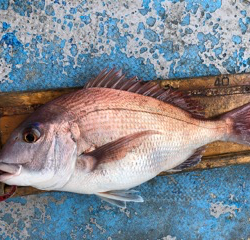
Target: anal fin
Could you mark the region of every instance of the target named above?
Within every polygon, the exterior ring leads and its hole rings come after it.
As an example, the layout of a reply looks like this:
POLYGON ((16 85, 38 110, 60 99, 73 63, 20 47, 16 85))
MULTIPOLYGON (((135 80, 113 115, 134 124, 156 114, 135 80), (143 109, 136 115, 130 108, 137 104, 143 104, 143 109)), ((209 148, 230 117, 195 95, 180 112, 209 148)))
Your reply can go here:
POLYGON ((197 149, 196 150, 193 154, 193 155, 189 157, 189 158, 179 165, 174 168, 168 171, 172 172, 177 171, 182 171, 184 169, 192 167, 196 165, 201 161, 202 155, 206 148, 206 146, 203 146, 197 149))
POLYGON ((98 196, 103 200, 108 202, 119 207, 126 207, 126 202, 144 202, 143 198, 140 195, 136 194, 138 192, 134 190, 118 190, 116 191, 101 192, 96 194, 98 196))

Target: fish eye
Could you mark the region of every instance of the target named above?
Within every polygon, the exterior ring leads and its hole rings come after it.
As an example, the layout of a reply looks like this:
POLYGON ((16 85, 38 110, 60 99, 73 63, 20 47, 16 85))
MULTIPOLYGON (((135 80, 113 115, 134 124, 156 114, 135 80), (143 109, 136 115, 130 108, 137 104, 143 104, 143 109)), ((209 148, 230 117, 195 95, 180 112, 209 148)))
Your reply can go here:
POLYGON ((41 134, 39 130, 35 128, 27 128, 23 133, 23 140, 28 143, 33 143, 35 142, 40 138, 41 134))

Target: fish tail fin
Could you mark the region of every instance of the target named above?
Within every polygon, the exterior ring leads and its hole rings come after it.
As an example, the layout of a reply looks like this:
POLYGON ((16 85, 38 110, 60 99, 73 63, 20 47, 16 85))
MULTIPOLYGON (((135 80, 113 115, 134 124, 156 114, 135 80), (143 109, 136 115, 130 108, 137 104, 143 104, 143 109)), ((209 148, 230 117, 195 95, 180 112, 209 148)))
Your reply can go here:
POLYGON ((250 145, 250 103, 248 103, 229 112, 225 114, 221 117, 226 123, 228 125, 228 129, 227 140, 230 141, 236 142, 242 144, 250 145))

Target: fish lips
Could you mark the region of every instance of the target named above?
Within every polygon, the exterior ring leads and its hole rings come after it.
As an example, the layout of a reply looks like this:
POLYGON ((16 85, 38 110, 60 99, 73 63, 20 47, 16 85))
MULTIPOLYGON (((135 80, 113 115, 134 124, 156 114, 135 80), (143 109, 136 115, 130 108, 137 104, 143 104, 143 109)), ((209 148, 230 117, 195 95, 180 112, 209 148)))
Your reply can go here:
POLYGON ((15 176, 16 176, 20 175, 22 167, 21 165, 12 164, 0 163, 0 182, 5 181, 15 176))

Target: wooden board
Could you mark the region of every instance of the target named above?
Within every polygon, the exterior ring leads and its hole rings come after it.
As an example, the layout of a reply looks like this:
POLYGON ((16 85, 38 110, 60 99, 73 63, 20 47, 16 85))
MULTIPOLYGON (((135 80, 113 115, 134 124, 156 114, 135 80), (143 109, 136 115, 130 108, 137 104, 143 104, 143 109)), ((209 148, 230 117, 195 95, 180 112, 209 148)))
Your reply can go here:
MULTIPOLYGON (((205 111, 206 117, 210 117, 218 115, 228 111, 244 104, 250 102, 250 74, 237 74, 233 75, 226 75, 187 79, 165 80, 157 82, 164 88, 169 88, 169 87, 183 91, 193 99, 197 100, 204 107, 205 111)), ((63 94, 76 90, 78 88, 70 88, 68 89, 63 89, 31 92, 9 93, 0 93, 0 147, 3 146, 13 129, 38 107, 43 104, 63 94)), ((250 163, 250 147, 232 143, 215 142, 209 145, 200 164, 192 168, 187 171, 206 169, 225 166, 250 163)), ((19 187, 16 195, 26 195, 41 192, 41 191, 28 187, 19 187)), ((167 175, 164 172, 159 175, 167 175)), ((8 186, 4 187, 8 190, 8 186)))

